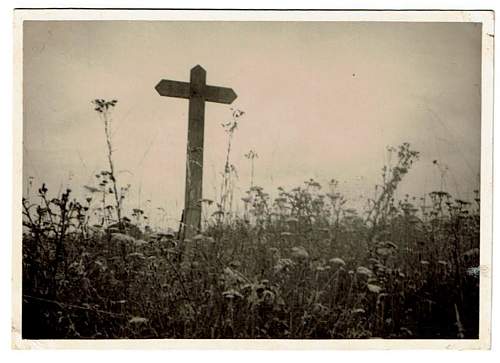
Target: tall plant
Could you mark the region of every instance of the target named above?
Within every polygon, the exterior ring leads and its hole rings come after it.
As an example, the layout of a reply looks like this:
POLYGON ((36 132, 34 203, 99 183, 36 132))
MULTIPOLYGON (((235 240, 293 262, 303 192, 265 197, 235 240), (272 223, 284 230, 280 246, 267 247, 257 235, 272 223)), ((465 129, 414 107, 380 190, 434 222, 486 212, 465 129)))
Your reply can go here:
POLYGON ((378 195, 372 200, 370 200, 370 204, 366 221, 371 227, 368 239, 371 242, 377 234, 383 229, 387 222, 391 211, 394 210, 394 196, 397 188, 402 179, 409 171, 413 164, 419 157, 419 152, 412 150, 409 143, 403 143, 397 148, 389 147, 388 150, 391 155, 396 152, 397 160, 395 166, 390 165, 385 165, 382 170, 383 181, 382 185, 376 186, 380 191, 378 195))
POLYGON ((118 187, 113 158, 113 149, 112 144, 111 123, 112 125, 111 110, 117 105, 117 100, 107 101, 103 99, 96 99, 92 102, 95 106, 95 110, 99 115, 103 122, 107 148, 107 156, 110 170, 108 175, 111 182, 113 193, 115 197, 115 208, 119 225, 121 226, 122 223, 121 210, 122 201, 124 196, 118 192, 118 187))
POLYGON ((227 141, 226 158, 224 168, 222 175, 221 191, 219 209, 218 213, 224 213, 224 218, 225 220, 230 213, 232 208, 233 196, 233 177, 237 177, 236 167, 231 163, 230 158, 232 147, 232 142, 234 134, 238 126, 240 117, 244 115, 244 112, 240 110, 233 110, 232 115, 232 120, 222 124, 222 126, 227 135, 227 141))
POLYGON ((253 150, 251 150, 243 156, 249 160, 250 160, 251 166, 251 173, 250 186, 250 190, 254 185, 254 159, 258 158, 258 154, 253 150))

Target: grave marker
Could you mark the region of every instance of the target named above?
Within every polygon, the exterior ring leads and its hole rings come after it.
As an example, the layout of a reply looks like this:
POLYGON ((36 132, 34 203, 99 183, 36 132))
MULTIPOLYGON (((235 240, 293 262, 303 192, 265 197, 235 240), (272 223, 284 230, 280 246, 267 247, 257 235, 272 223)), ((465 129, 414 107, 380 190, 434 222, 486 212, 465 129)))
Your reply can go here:
POLYGON ((206 84, 206 72, 199 64, 191 69, 190 78, 190 82, 185 82, 169 80, 162 80, 154 87, 161 96, 189 99, 188 133, 187 148, 186 175, 185 187, 184 226, 182 229, 181 238, 191 238, 199 232, 201 227, 201 208, 203 173, 204 125, 205 113, 205 102, 211 102, 227 104, 231 104, 237 97, 236 93, 230 88, 212 86, 206 84))

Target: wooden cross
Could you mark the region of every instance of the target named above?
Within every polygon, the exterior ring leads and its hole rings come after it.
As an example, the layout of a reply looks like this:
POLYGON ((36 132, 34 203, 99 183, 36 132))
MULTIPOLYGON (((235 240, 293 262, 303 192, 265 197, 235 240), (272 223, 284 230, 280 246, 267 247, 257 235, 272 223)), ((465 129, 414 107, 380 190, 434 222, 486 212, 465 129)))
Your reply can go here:
POLYGON ((190 238, 200 231, 201 227, 201 210, 203 167, 204 127, 205 101, 227 104, 231 104, 237 97, 236 93, 230 88, 211 86, 206 84, 206 72, 199 64, 190 70, 190 82, 184 82, 168 80, 162 80, 154 87, 161 96, 182 98, 189 99, 189 112, 186 169, 185 196, 183 238, 190 238))

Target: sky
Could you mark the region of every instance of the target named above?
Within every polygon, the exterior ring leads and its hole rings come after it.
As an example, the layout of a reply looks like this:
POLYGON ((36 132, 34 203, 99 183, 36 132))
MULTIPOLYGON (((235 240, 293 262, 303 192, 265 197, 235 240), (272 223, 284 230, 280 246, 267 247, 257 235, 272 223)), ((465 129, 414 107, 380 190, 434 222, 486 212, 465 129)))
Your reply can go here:
POLYGON ((70 186, 75 197, 82 198, 86 195, 83 185, 95 185, 95 174, 108 168, 103 124, 91 103, 94 98, 119 100, 112 113, 114 154, 119 183, 132 185, 127 200, 127 206, 153 210, 159 207, 166 209, 174 226, 183 206, 187 132, 188 100, 159 96, 154 87, 162 79, 189 81, 189 70, 198 64, 207 70, 207 84, 233 88, 238 96, 232 105, 205 103, 204 197, 216 200, 225 158, 227 136, 220 124, 231 120, 231 107, 245 112, 234 135, 231 159, 238 171, 236 198, 250 186, 250 163, 243 155, 252 149, 260 156, 255 161, 255 183, 273 194, 279 186, 290 189, 313 177, 324 186, 333 178, 339 181, 340 189, 355 207, 373 193, 374 185, 381 182, 381 168, 387 160, 386 147, 408 142, 422 154, 401 185, 397 195, 421 195, 443 187, 457 197, 470 200, 479 185, 480 162, 481 72, 481 25, 472 23, 299 22, 268 22, 100 21, 24 21, 23 53, 23 194, 28 195, 28 177, 34 177, 30 196, 43 181, 53 195, 70 186), (448 168, 443 179, 434 160, 448 168))

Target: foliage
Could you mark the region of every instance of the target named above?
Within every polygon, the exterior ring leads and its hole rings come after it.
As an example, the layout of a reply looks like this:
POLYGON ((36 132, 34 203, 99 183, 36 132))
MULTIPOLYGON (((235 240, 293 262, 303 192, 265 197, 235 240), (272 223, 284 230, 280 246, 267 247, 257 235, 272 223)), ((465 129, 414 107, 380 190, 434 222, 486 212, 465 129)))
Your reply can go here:
POLYGON ((245 198, 245 215, 226 221, 214 218, 203 233, 190 240, 177 241, 174 234, 138 230, 130 221, 122 230, 108 224, 89 225, 90 201, 81 204, 71 198, 69 189, 58 198, 50 199, 45 185, 38 190, 40 203, 32 204, 23 199, 23 338, 273 338, 280 339, 409 338, 478 338, 479 312, 479 198, 473 203, 454 199, 445 191, 436 191, 429 195, 431 203, 408 196, 397 201, 394 193, 401 178, 407 173, 418 154, 405 143, 398 150, 396 167, 385 169, 379 196, 370 202, 366 215, 345 207, 345 199, 338 191, 338 183, 333 179, 324 193, 320 184, 312 179, 291 190, 279 189, 277 198, 272 199, 261 187, 252 185, 245 198))

